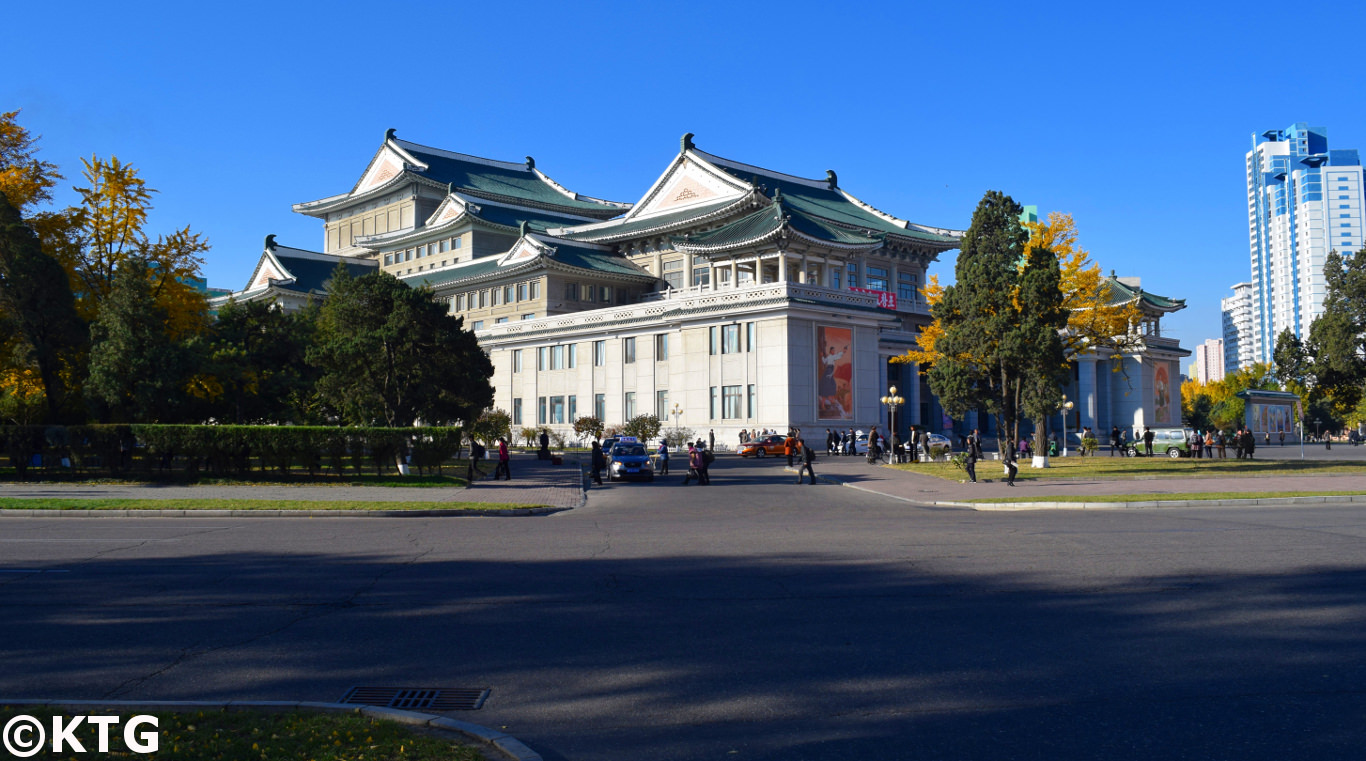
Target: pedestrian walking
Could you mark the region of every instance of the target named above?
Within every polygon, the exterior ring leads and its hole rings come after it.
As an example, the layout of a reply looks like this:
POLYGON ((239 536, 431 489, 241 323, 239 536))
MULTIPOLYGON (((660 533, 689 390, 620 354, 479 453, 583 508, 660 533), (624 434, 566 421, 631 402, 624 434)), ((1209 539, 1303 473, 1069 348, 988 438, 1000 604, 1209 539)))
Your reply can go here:
POLYGON ((493 480, 498 480, 501 473, 505 480, 511 480, 510 475, 510 456, 508 443, 504 438, 500 437, 497 441, 498 449, 498 464, 495 469, 494 473, 493 480))
POLYGON ((784 451, 787 458, 787 466, 793 468, 796 442, 794 431, 790 430, 784 440, 784 451))
POLYGON ((707 449, 714 451, 715 446, 715 433, 714 429, 709 430, 708 444, 707 449))
POLYGON ((932 460, 932 456, 930 452, 929 441, 929 435, 926 429, 922 428, 919 431, 916 443, 918 457, 923 457, 923 461, 928 462, 932 460))
POLYGON ((468 466, 467 481, 472 482, 486 474, 479 467, 478 463, 485 455, 485 447, 477 441, 471 439, 471 451, 468 466))
POLYGON ((1244 442, 1244 447, 1246 458, 1250 460, 1254 459, 1254 454, 1256 445, 1255 438, 1255 434, 1249 429, 1245 431, 1244 442))
POLYGON ((1007 486, 1014 486, 1015 479, 1018 473, 1018 466, 1015 458, 1012 453, 1008 451, 1006 455, 1005 467, 1007 476, 1007 486))
POLYGON ((702 463, 700 453, 691 441, 690 441, 687 445, 688 451, 688 469, 682 482, 681 485, 689 485, 691 481, 696 480, 701 484, 701 467, 702 463))
POLYGON ((970 437, 967 449, 964 465, 970 483, 977 483, 975 468, 977 461, 976 447, 972 443, 970 437))
POLYGON ((701 461, 700 473, 700 479, 699 483, 702 485, 710 485, 709 467, 715 458, 713 451, 709 449, 704 448, 701 441, 697 441, 697 447, 701 461))
POLYGON ((592 444, 590 461, 591 461, 592 478, 595 484, 602 485, 601 472, 606 466, 606 459, 599 442, 595 440, 592 444))
POLYGON ((1283 447, 1285 438, 1285 432, 1283 429, 1278 432, 1279 445, 1283 447))
POLYGON ((816 485, 816 478, 814 473, 813 464, 816 456, 814 448, 808 447, 802 439, 798 439, 798 445, 802 464, 798 471, 797 485, 803 484, 803 473, 810 474, 810 485, 816 485))
POLYGON ((1201 459, 1203 444, 1203 438, 1198 430, 1193 432, 1189 441, 1189 448, 1194 459, 1201 459))
POLYGON ((1219 430, 1214 431, 1215 443, 1218 453, 1218 457, 1221 459, 1226 459, 1226 437, 1223 431, 1219 430))
POLYGON ((1112 426, 1112 429, 1110 433, 1110 456, 1115 457, 1116 451, 1120 449, 1121 437, 1118 426, 1112 426))
POLYGON ((667 441, 661 440, 657 453, 658 467, 658 475, 664 476, 669 474, 669 454, 667 441))
POLYGON ((835 453, 839 445, 839 435, 828 428, 826 430, 826 440, 827 454, 832 455, 835 453))

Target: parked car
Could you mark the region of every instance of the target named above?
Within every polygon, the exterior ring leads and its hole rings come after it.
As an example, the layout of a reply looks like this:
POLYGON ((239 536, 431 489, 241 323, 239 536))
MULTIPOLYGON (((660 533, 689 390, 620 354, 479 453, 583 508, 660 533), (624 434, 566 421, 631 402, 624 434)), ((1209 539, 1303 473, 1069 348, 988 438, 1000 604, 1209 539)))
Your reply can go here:
MULTIPOLYGON (((932 434, 928 434, 928 442, 929 454, 931 458, 938 458, 952 451, 952 445, 951 440, 940 434, 932 434)), ((917 450, 921 449, 918 444, 917 450)))
POLYGON ((739 446, 738 454, 743 457, 751 457, 762 458, 768 456, 786 456, 785 441, 786 437, 780 434, 771 434, 748 442, 739 446))
MULTIPOLYGON (((1194 429, 1180 428, 1153 428, 1153 452, 1155 457, 1164 454, 1173 459, 1191 455, 1189 441, 1194 429)), ((1143 431, 1135 431, 1135 440, 1130 442, 1127 451, 1129 457, 1145 456, 1145 446, 1143 440, 1143 431)))

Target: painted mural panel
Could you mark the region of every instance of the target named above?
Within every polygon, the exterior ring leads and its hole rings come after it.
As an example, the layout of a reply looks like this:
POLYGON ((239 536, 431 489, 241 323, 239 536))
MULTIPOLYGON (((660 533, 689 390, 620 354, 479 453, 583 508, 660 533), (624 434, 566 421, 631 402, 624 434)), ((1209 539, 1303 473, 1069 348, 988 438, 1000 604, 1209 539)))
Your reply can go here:
POLYGON ((1247 424, 1255 433, 1274 434, 1284 433, 1293 434, 1293 415, 1290 405, 1278 404, 1251 403, 1247 405, 1246 420, 1247 424))
POLYGON ((853 421, 852 369, 852 329, 817 325, 816 334, 818 365, 818 420, 853 421))
POLYGON ((1170 371, 1166 362, 1160 362, 1155 365, 1154 386, 1154 402, 1153 402, 1155 422, 1160 425, 1168 425, 1172 423, 1171 403, 1172 399, 1172 388, 1170 371))

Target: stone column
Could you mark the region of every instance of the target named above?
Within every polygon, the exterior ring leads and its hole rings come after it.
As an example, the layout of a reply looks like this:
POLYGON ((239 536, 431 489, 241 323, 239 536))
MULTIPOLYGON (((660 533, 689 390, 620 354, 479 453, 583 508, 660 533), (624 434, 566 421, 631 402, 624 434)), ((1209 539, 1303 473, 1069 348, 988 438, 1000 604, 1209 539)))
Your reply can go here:
POLYGON ((738 263, 736 259, 732 257, 731 264, 731 281, 732 288, 739 288, 739 274, 738 263))
POLYGON ((786 252, 779 252, 778 259, 778 281, 786 283, 788 279, 787 266, 787 257, 786 252))
POLYGON ((1098 429, 1098 412, 1097 359, 1093 357, 1084 357, 1078 360, 1078 376, 1077 403, 1079 410, 1079 425, 1091 427, 1095 433, 1098 429))

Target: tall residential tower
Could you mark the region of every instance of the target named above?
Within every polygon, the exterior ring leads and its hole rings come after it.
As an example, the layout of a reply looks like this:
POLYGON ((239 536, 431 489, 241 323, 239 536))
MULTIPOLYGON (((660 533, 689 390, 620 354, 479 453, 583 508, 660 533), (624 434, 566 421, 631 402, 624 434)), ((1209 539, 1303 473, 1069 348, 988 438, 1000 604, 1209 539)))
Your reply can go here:
POLYGON ((1307 336, 1311 322, 1322 314, 1326 288, 1323 276, 1323 265, 1328 252, 1356 253, 1363 245, 1363 171, 1357 150, 1329 150, 1326 129, 1297 123, 1284 130, 1272 130, 1253 136, 1253 149, 1246 154, 1246 172, 1251 262, 1253 358, 1270 363, 1277 335, 1286 327, 1302 339, 1307 336))

